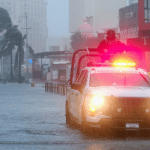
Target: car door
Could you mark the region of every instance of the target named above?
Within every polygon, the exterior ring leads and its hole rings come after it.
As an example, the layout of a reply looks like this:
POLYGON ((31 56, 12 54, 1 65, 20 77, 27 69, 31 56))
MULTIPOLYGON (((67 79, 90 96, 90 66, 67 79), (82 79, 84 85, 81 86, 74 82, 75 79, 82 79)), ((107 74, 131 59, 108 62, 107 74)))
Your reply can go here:
MULTIPOLYGON (((75 94, 75 98, 76 112, 76 117, 80 123, 81 117, 81 101, 84 96, 83 94, 85 93, 82 91, 83 92, 79 91, 76 91, 75 94)), ((83 89, 82 90, 84 90, 86 86, 88 77, 88 70, 86 70, 84 75, 83 78, 79 81, 79 85, 81 83, 83 89)))
POLYGON ((79 88, 82 84, 83 79, 86 72, 84 69, 79 76, 79 77, 76 82, 74 88, 72 88, 70 92, 71 92, 71 113, 73 116, 73 118, 74 116, 76 120, 77 119, 76 116, 77 118, 76 111, 76 105, 77 107, 76 102, 77 104, 76 100, 77 98, 80 94, 78 86, 79 88))

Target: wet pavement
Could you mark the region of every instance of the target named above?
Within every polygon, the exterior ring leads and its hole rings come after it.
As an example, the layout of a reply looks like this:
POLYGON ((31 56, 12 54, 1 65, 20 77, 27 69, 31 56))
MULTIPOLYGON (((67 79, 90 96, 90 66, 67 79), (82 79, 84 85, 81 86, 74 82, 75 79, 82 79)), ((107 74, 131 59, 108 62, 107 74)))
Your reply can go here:
POLYGON ((135 133, 127 133, 126 138, 118 137, 113 138, 107 135, 106 136, 102 136, 96 133, 91 135, 84 134, 80 131, 79 127, 72 128, 65 124, 65 96, 50 93, 46 93, 44 88, 44 84, 36 84, 35 87, 31 87, 30 84, 0 84, 0 145, 0 149, 15 150, 63 150, 69 149, 70 150, 116 150, 120 150, 125 149, 129 150, 140 149, 150 149, 150 137, 140 136, 135 133))

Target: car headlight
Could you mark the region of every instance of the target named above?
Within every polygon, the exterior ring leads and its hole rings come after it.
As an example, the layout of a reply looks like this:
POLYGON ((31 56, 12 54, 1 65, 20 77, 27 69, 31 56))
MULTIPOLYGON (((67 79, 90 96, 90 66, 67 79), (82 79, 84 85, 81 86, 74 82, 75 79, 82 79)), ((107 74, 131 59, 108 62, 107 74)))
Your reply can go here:
POLYGON ((89 110, 91 112, 95 112, 103 107, 104 103, 104 97, 103 96, 95 95, 87 95, 85 99, 85 102, 86 110, 89 110))
POLYGON ((99 106, 103 104, 104 102, 104 98, 100 96, 93 96, 90 102, 91 102, 92 105, 99 106))

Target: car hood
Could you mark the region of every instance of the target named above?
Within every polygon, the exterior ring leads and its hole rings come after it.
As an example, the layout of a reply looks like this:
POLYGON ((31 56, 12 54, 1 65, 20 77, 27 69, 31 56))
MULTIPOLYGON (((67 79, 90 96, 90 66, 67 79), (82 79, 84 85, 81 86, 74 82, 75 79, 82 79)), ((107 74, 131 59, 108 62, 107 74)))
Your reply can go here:
POLYGON ((122 87, 118 86, 103 86, 99 87, 89 87, 87 90, 88 93, 92 94, 96 94, 106 96, 124 97, 150 97, 150 87, 134 87, 120 86, 122 87))

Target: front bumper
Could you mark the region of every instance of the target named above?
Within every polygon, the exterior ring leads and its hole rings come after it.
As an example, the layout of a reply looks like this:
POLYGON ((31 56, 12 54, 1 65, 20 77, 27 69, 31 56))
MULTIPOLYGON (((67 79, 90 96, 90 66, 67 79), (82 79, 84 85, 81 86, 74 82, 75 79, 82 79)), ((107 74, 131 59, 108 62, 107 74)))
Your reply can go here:
POLYGON ((98 122, 87 122, 88 126, 92 128, 107 129, 111 129, 126 130, 150 130, 150 121, 148 120, 133 120, 117 119, 108 118, 106 119, 104 118, 102 119, 98 122), (139 125, 135 127, 134 125, 139 125), (130 125, 132 126, 127 126, 130 125))
POLYGON ((86 115, 86 120, 89 126, 95 128, 109 128, 131 130, 150 130, 150 100, 149 98, 133 97, 106 97, 104 107, 96 113, 96 114, 92 116, 87 110, 86 115), (100 111, 101 111, 101 113, 99 112, 100 111))

